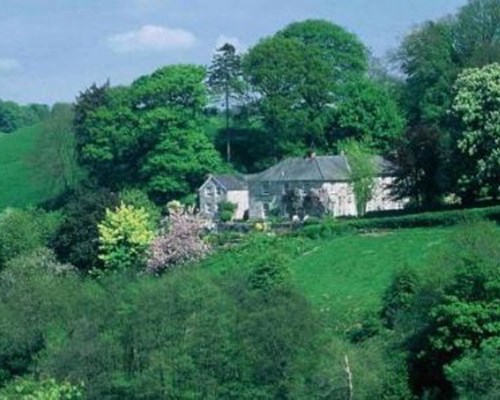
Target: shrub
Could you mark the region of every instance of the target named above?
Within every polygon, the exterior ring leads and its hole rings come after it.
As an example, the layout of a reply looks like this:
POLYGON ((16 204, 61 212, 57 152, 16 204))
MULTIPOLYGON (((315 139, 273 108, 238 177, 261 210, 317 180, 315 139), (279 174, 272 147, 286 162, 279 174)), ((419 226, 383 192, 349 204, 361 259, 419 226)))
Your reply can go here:
POLYGON ((326 238, 357 231, 366 230, 391 229, 423 227, 450 226, 466 222, 469 220, 475 220, 484 219, 496 221, 500 221, 500 206, 493 207, 450 211, 435 212, 431 212, 393 217, 389 217, 367 218, 354 220, 350 219, 342 220, 341 219, 329 220, 319 223, 306 223, 303 228, 297 231, 297 235, 301 235, 311 238, 326 238))
POLYGON ((119 208, 114 211, 106 210, 106 215, 104 220, 98 225, 100 246, 99 247, 100 253, 99 257, 104 263, 105 268, 114 270, 119 269, 125 269, 141 265, 145 259, 146 252, 154 236, 151 226, 149 214, 142 208, 136 208, 132 206, 128 206, 122 203, 119 208))
POLYGON ((0 269, 10 259, 19 255, 30 252, 39 247, 46 246, 54 236, 59 222, 59 215, 55 213, 47 213, 41 210, 31 210, 7 209, 0 214, 0 269))
POLYGON ((82 271, 88 271, 97 267, 102 267, 102 261, 98 259, 99 249, 99 238, 98 225, 105 217, 106 209, 113 209, 119 205, 118 195, 106 189, 100 189, 84 188, 74 194, 62 209, 63 217, 62 221, 52 245, 58 256, 62 261, 70 263, 82 271))
POLYGON ((208 243, 203 240, 202 235, 205 228, 205 222, 199 214, 194 213, 193 208, 175 207, 169 207, 170 213, 168 217, 163 221, 163 227, 158 237, 153 240, 150 249, 150 256, 147 265, 148 272, 153 273, 158 273, 168 268, 199 259, 206 255, 210 249, 208 243))
POLYGON ((3 389, 0 389, 0 399, 21 400, 57 400, 61 399, 68 400, 84 399, 83 389, 82 385, 73 385, 67 382, 58 383, 53 379, 46 379, 40 380, 30 377, 24 377, 22 378, 17 378, 13 381, 8 383, 3 389))
POLYGON ((234 214, 237 208, 237 205, 228 201, 223 201, 218 204, 218 213, 219 219, 223 222, 228 222, 232 220, 234 216, 234 214))

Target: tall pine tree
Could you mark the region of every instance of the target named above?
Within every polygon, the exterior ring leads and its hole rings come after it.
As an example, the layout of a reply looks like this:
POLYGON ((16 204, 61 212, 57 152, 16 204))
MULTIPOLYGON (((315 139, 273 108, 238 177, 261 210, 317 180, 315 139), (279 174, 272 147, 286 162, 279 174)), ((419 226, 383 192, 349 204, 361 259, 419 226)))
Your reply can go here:
POLYGON ((231 43, 226 43, 216 51, 208 71, 208 86, 213 97, 217 101, 223 104, 225 115, 226 145, 226 156, 228 164, 231 160, 230 116, 231 101, 239 98, 243 91, 243 84, 241 66, 241 58, 237 53, 235 48, 231 43))

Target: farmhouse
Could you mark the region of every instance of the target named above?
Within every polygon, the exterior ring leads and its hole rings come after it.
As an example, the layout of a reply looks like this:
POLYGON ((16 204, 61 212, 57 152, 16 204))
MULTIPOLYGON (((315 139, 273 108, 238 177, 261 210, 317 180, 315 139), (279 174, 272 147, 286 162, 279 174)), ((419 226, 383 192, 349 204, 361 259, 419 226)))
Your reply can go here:
MULTIPOLYGON (((350 177, 350 167, 347 159, 344 155, 328 156, 316 156, 314 154, 305 158, 288 158, 260 173, 251 175, 211 175, 199 189, 200 211, 208 217, 215 217, 217 210, 217 205, 222 201, 229 201, 237 205, 235 219, 241 219, 247 215, 251 219, 264 219, 272 215, 291 216, 284 202, 285 195, 292 192, 305 194, 315 191, 320 191, 326 195, 327 201, 326 212, 334 216, 353 216, 357 214, 356 205, 350 177)), ((390 170, 390 163, 381 157, 375 156, 374 161, 376 172, 373 195, 367 206, 367 211, 403 209, 404 202, 391 199, 389 187, 394 179, 390 170)))

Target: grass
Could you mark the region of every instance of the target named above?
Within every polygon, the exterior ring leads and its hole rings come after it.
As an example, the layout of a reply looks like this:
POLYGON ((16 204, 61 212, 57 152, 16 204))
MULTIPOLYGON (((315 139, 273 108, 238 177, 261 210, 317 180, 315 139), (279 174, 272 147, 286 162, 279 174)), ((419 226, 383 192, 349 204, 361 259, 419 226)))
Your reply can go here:
POLYGON ((403 267, 423 268, 438 248, 448 240, 455 228, 416 228, 381 232, 374 234, 353 234, 329 240, 318 241, 314 248, 294 260, 293 267, 295 283, 329 320, 336 323, 335 330, 345 330, 362 321, 367 314, 379 311, 383 293, 389 285, 394 272, 403 267))
POLYGON ((343 332, 363 321, 368 314, 377 312, 380 308, 383 293, 389 285, 395 271, 405 266, 412 268, 423 268, 441 246, 447 242, 457 227, 434 228, 397 229, 368 234, 348 234, 330 239, 311 239, 300 237, 285 237, 248 239, 228 250, 219 252, 202 262, 202 266, 217 274, 227 273, 233 269, 243 269, 263 255, 280 253, 289 255, 291 260, 292 277, 294 284, 322 314, 328 324, 334 331, 343 332))
POLYGON ((6 134, 0 133, 0 210, 6 207, 20 207, 31 206, 48 199, 54 195, 54 191, 47 183, 40 174, 34 175, 33 168, 29 166, 28 158, 33 154, 38 136, 40 133, 40 125, 33 125, 33 126, 22 128, 10 134, 6 134))

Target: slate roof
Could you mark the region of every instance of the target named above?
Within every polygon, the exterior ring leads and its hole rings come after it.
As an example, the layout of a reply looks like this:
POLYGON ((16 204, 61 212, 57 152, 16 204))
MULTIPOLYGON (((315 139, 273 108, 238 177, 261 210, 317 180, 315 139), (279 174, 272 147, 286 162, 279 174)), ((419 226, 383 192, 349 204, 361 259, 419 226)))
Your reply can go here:
MULTIPOLYGON (((282 161, 276 165, 256 175, 252 180, 259 181, 279 182, 308 181, 346 181, 350 180, 350 171, 346 156, 341 155, 334 156, 318 156, 303 158, 289 158, 282 161)), ((391 164, 386 160, 379 156, 375 156, 374 161, 377 167, 377 175, 384 175, 389 174, 391 164)))
POLYGON ((227 190, 231 191, 232 190, 247 190, 248 186, 244 175, 234 174, 220 174, 218 175, 213 175, 213 178, 219 183, 227 190))

